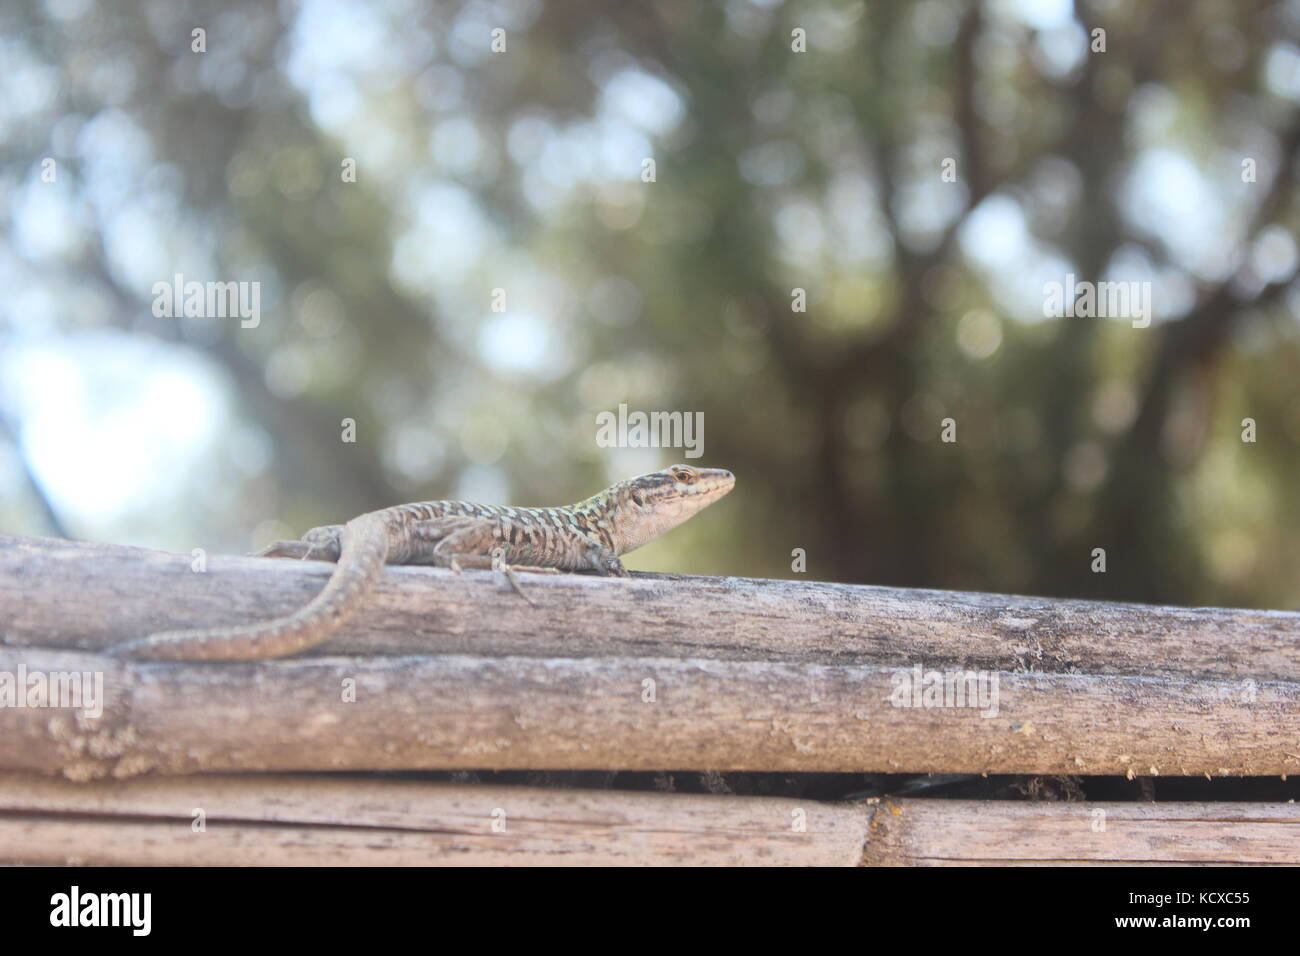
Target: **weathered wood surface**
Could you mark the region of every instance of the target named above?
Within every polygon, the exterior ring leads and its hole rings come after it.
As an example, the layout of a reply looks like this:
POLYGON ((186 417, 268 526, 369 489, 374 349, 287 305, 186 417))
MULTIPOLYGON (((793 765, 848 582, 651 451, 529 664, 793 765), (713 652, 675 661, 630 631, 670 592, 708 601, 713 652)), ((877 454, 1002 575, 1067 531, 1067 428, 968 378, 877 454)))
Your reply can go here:
POLYGON ((907 799, 866 804, 830 804, 785 798, 689 795, 465 785, 368 778, 281 776, 195 776, 80 785, 32 775, 0 773, 0 864, 180 865, 795 865, 1300 864, 1300 810, 1293 804, 1020 803, 907 799), (196 811, 202 811, 204 830, 195 830, 196 811))
POLYGON ((968 708, 897 707, 889 700, 896 669, 876 666, 657 658, 538 658, 453 655, 419 658, 322 658, 236 665, 132 664, 84 653, 0 648, 0 671, 87 672, 104 674, 104 715, 92 719, 70 709, 0 708, 0 768, 35 770, 75 778, 229 770, 561 769, 957 772, 1167 775, 1273 775, 1300 770, 1300 684, 1264 681, 1246 688, 1238 681, 1000 672, 997 715, 968 708))
POLYGON ((494 574, 391 568, 358 623, 314 657, 256 664, 135 664, 63 647, 97 648, 159 628, 250 620, 285 612, 308 600, 331 568, 326 564, 264 559, 215 559, 207 573, 193 573, 186 558, 133 549, 28 539, 1 539, 0 549, 0 675, 20 671, 101 673, 105 683, 104 715, 94 719, 69 709, 0 707, 0 767, 90 779, 152 772, 446 769, 664 769, 1225 775, 1287 774, 1300 770, 1300 676, 1297 672, 1294 613, 1169 609, 805 583, 662 577, 617 580, 567 576, 526 578, 535 606, 519 599, 494 574), (900 668, 987 668, 998 689, 996 713, 972 708, 896 707, 890 699, 900 668))
POLYGON ((0 863, 126 865, 784 865, 853 866, 861 860, 869 815, 854 808, 788 799, 479 786, 374 779, 267 776, 148 778, 110 784, 77 784, 26 775, 0 774, 0 863), (205 832, 194 832, 195 810, 203 811, 205 832))
POLYGON ((912 799, 880 802, 873 817, 864 860, 865 865, 979 866, 984 865, 1295 865, 1300 862, 1300 807, 1295 804, 1228 803, 1066 803, 912 799))
MULTIPOLYGON (((547 657, 661 657, 973 668, 993 670, 1300 681, 1300 615, 1294 612, 1165 607, 792 581, 653 575, 617 580, 578 575, 522 575, 535 608, 512 593, 497 574, 402 567, 388 569, 366 607, 333 639, 308 653, 314 656, 460 654, 547 657)), ((147 550, 34 538, 0 537, 0 643, 95 650, 160 629, 251 622, 292 612, 317 593, 333 567, 328 563, 230 557, 211 557, 206 574, 191 571, 189 557, 147 550)))

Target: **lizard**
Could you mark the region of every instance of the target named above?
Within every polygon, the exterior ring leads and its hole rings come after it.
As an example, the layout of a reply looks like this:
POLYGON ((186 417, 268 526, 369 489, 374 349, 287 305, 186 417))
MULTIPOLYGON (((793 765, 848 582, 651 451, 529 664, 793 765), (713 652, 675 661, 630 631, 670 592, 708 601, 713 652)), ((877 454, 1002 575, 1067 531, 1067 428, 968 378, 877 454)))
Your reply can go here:
POLYGON ((657 472, 620 481, 589 499, 564 507, 528 508, 485 505, 449 499, 405 504, 366 513, 343 524, 312 528, 298 541, 277 541, 253 555, 263 557, 325 558, 338 563, 319 595, 289 616, 249 625, 160 632, 112 647, 114 655, 139 660, 237 661, 275 658, 297 653, 323 642, 358 612, 386 564, 424 564, 452 568, 489 568, 503 571, 522 595, 513 570, 553 573, 588 570, 604 575, 629 576, 619 558, 684 522, 731 491, 735 479, 731 471, 678 464, 657 472))

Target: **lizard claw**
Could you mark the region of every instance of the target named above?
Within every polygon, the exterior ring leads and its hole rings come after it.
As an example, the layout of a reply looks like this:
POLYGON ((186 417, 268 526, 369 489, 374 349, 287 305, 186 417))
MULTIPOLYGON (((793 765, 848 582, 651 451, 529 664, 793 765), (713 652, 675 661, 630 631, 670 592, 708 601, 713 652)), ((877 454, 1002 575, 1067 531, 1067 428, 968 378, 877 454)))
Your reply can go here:
POLYGON ((502 565, 500 570, 502 570, 515 592, 531 605, 535 607, 536 604, 521 587, 513 569, 506 565, 502 565))
POLYGON ((531 605, 536 606, 535 602, 524 592, 513 569, 505 561, 505 548, 497 547, 490 552, 491 566, 492 570, 503 572, 513 589, 531 605))

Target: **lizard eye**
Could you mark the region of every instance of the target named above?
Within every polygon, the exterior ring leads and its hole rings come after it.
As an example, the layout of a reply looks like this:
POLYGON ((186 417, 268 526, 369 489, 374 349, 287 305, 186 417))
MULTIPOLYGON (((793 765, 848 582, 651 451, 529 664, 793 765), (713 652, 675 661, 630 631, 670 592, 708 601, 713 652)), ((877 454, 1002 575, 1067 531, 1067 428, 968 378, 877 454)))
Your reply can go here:
POLYGON ((678 469, 673 472, 674 477, 677 481, 686 482, 688 483, 694 480, 694 474, 684 469, 678 469))

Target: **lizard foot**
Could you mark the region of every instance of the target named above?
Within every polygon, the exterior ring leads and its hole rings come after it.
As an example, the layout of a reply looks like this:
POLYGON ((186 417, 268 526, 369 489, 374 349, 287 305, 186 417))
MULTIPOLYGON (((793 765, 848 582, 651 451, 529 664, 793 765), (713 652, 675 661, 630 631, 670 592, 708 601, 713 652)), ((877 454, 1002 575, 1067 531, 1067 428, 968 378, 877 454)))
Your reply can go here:
POLYGON ((536 606, 534 602, 523 589, 517 577, 517 572, 544 574, 559 574, 563 572, 559 569, 548 567, 517 565, 510 565, 504 562, 504 550, 496 547, 489 555, 475 554, 456 554, 448 557, 447 566, 457 573, 465 569, 491 570, 501 572, 506 578, 513 590, 532 605, 536 606))
POLYGON ((341 526, 325 526, 312 529, 305 534, 301 540, 293 541, 277 541, 254 553, 249 556, 293 558, 304 560, 314 557, 329 561, 338 561, 341 549, 341 526))
POLYGON ((306 542, 300 541, 276 541, 257 551, 251 552, 249 556, 264 557, 297 558, 303 559, 311 552, 311 546, 306 542))
POLYGON ((531 566, 517 566, 513 567, 505 563, 503 548, 498 547, 491 552, 492 569, 503 573, 515 591, 531 605, 536 606, 535 602, 525 593, 519 583, 516 572, 521 571, 532 573, 559 574, 560 570, 555 568, 531 566))

